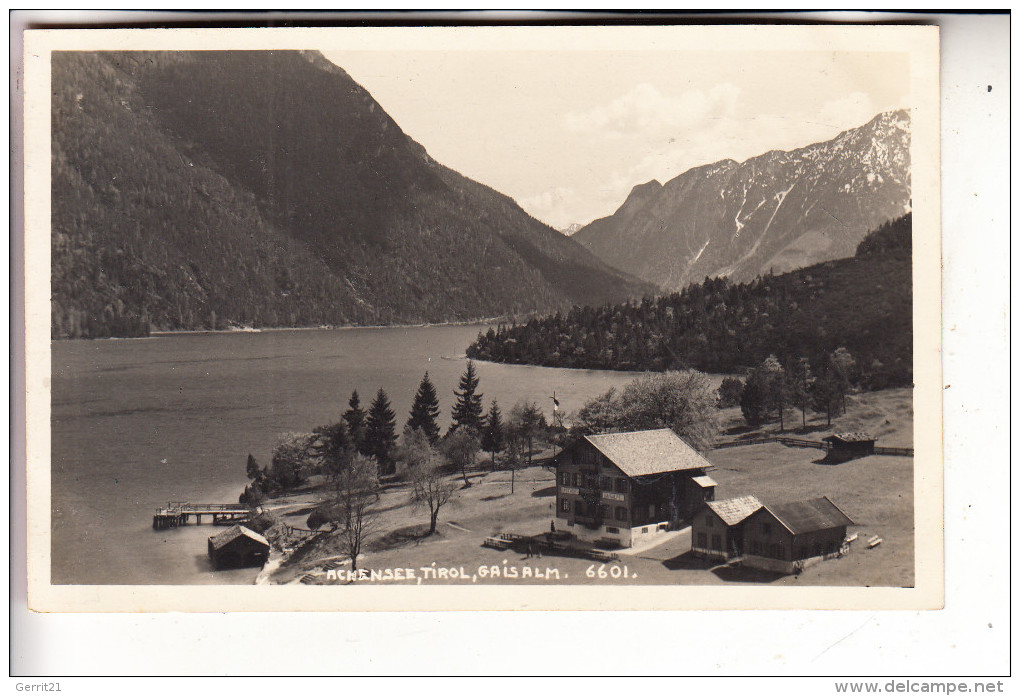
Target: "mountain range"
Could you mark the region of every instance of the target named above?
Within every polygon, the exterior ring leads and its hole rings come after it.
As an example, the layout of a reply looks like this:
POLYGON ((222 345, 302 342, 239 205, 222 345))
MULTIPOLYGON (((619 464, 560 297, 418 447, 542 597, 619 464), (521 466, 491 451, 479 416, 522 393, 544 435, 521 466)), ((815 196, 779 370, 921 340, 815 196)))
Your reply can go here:
POLYGON ((571 306, 619 301, 656 291, 655 286, 616 269, 584 247, 528 215, 509 198, 434 161, 346 72, 315 51, 202 51, 196 52, 56 52, 52 60, 52 334, 55 338, 143 334, 151 330, 440 322, 560 310, 571 306))
POLYGON ((664 184, 655 180, 636 186, 614 215, 593 221, 571 237, 617 268, 672 291, 707 277, 726 277, 740 282, 771 272, 780 273, 824 261, 851 256, 867 232, 910 211, 910 119, 907 110, 883 112, 863 126, 845 131, 831 140, 790 151, 771 151, 740 163, 728 159, 688 170, 664 184))

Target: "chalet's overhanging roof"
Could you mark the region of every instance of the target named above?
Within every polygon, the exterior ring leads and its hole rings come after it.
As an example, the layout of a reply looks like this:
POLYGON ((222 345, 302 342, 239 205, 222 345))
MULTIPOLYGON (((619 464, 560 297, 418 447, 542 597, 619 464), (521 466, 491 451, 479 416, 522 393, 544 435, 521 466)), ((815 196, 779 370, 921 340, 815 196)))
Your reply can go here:
POLYGON ((595 447, 626 474, 633 477, 669 472, 712 468, 711 463, 668 428, 661 429, 586 436, 586 440, 595 447))

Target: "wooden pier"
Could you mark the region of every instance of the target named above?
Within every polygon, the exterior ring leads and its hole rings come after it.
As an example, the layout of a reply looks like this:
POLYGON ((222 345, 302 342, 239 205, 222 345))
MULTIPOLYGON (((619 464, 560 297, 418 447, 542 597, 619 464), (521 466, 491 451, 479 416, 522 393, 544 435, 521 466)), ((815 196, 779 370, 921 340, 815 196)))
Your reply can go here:
POLYGON ((236 504, 169 502, 166 507, 159 508, 153 516, 153 529, 175 528, 189 523, 192 516, 197 524, 202 525, 202 515, 211 516, 213 525, 231 525, 248 520, 251 516, 251 511, 246 505, 236 504))

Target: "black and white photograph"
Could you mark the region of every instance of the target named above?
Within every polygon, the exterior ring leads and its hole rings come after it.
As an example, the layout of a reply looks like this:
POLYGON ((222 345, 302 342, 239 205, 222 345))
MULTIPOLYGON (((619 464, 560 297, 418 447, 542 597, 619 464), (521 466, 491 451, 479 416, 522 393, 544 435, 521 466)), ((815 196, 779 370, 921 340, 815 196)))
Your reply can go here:
POLYGON ((189 609, 193 586, 220 587, 237 609, 336 603, 347 608, 522 606, 653 608, 937 608, 943 599, 937 28, 921 26, 714 27, 501 27, 334 29, 313 34, 197 31, 34 32, 37 60, 26 60, 29 141, 26 187, 44 203, 28 210, 28 336, 43 353, 29 367, 30 402, 49 420, 29 434, 29 605, 57 611, 92 607, 189 609))

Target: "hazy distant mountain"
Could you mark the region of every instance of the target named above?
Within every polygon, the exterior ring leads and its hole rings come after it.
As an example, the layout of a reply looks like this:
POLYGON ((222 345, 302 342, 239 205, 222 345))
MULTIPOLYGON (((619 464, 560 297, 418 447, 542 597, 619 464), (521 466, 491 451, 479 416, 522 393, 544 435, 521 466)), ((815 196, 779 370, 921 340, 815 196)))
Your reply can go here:
POLYGON ((823 261, 849 256, 868 231, 910 210, 909 114, 905 111, 883 112, 862 127, 845 131, 832 140, 788 152, 772 151, 741 163, 725 160, 690 170, 661 186, 656 180, 635 187, 615 214, 590 223, 572 237, 610 264, 668 289, 677 289, 705 277, 725 276, 741 282, 771 271, 778 273, 823 261))
POLYGON ((585 226, 581 223, 572 223, 566 227, 559 230, 563 235, 567 236, 571 236, 577 232, 585 226))
POLYGON ((53 333, 56 337, 136 334, 153 329, 221 328, 229 325, 285 326, 461 320, 621 300, 648 291, 651 286, 611 268, 581 246, 526 214, 509 198, 434 162, 347 73, 315 52, 55 52, 52 65, 52 259, 53 333))

